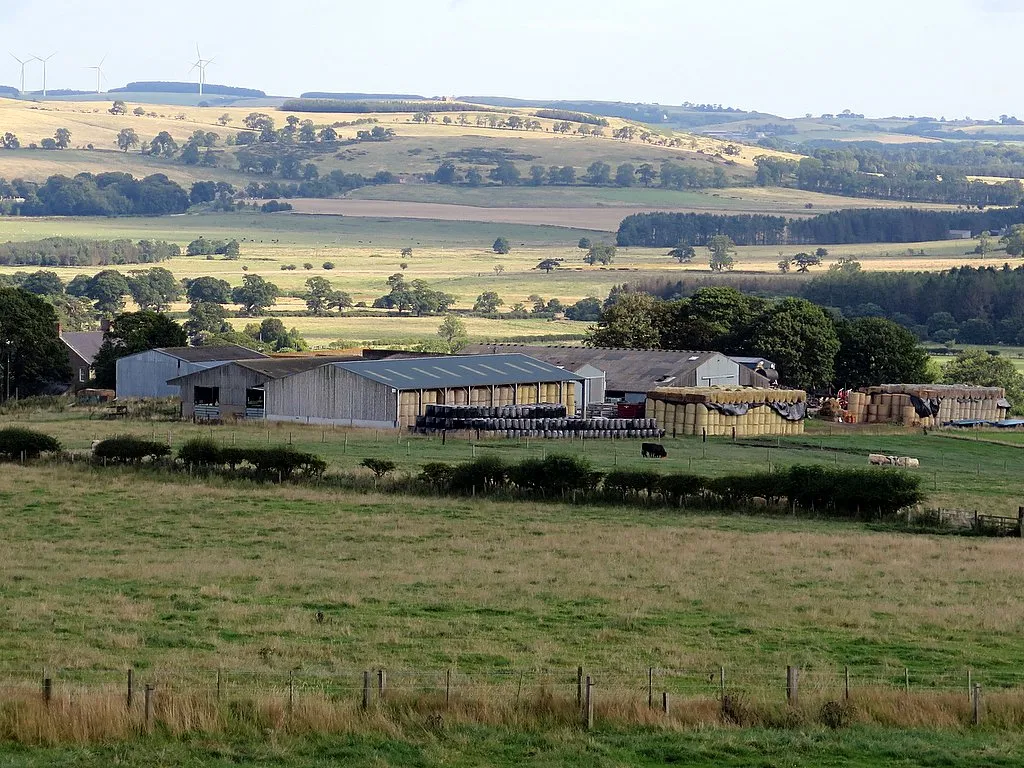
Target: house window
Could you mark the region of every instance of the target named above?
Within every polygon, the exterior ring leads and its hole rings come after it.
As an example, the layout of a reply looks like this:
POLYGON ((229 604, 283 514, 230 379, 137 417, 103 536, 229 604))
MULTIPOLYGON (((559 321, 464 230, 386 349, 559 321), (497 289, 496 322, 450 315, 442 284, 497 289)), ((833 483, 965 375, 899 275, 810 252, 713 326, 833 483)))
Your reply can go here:
POLYGON ((84 384, 87 380, 86 373, 86 369, 82 368, 79 368, 79 382, 84 384))
POLYGON ((194 389, 194 405, 199 406, 219 406, 219 387, 212 387, 196 386, 194 389))

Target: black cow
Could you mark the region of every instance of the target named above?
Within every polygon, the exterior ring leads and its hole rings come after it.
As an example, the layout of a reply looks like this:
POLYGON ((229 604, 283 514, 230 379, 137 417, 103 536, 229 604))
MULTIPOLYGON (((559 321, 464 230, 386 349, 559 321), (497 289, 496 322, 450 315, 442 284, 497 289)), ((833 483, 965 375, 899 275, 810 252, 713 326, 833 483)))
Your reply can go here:
POLYGON ((667 458, 667 453, 663 445, 654 443, 642 443, 642 457, 647 458, 667 458))

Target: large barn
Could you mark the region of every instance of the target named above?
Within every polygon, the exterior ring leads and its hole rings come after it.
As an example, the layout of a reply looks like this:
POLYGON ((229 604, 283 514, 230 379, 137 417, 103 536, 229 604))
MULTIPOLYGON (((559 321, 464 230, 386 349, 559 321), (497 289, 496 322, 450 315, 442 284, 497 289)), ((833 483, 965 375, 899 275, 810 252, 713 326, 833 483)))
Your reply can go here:
POLYGON ((576 402, 585 405, 604 402, 606 398, 635 403, 644 403, 648 392, 659 387, 753 386, 768 387, 771 379, 763 372, 717 352, 668 350, 647 350, 561 346, 543 346, 508 344, 474 344, 462 350, 471 353, 515 353, 524 354, 579 374, 585 380, 576 391, 576 402))
POLYGON ((342 356, 312 356, 250 359, 238 360, 199 370, 169 380, 168 385, 179 387, 181 400, 181 416, 186 419, 265 418, 265 386, 268 381, 284 378, 335 362, 359 360, 358 355, 342 356))
POLYGON ((414 425, 417 416, 425 415, 427 404, 459 404, 492 406, 545 403, 563 403, 571 414, 574 410, 574 386, 582 377, 558 367, 520 354, 496 354, 351 361, 334 362, 286 377, 267 380, 264 385, 266 396, 265 412, 268 420, 378 428, 400 428, 414 425))
POLYGON ((120 358, 116 364, 116 393, 118 398, 158 398, 179 396, 180 392, 177 384, 170 384, 169 380, 200 370, 211 368, 236 360, 266 358, 264 354, 239 345, 157 348, 120 358))

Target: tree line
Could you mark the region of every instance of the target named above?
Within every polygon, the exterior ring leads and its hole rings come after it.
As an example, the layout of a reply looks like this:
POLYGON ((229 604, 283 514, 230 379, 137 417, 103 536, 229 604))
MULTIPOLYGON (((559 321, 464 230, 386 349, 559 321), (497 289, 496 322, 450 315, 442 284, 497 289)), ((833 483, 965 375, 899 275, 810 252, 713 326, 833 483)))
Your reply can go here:
MULTIPOLYGON (((557 166, 531 165, 525 176, 517 165, 509 160, 501 160, 487 172, 487 179, 503 186, 570 186, 575 185, 628 187, 639 186, 681 190, 686 189, 721 188, 730 184, 729 178, 720 166, 708 168, 665 161, 657 168, 649 163, 636 164, 625 162, 614 167, 603 161, 594 161, 582 172, 573 165, 557 166)), ((465 184, 472 187, 480 186, 486 179, 478 167, 460 169, 451 158, 443 161, 427 180, 442 184, 465 184)))
POLYGON ((616 235, 617 245, 624 246, 673 248, 680 245, 704 246, 716 235, 726 235, 739 245, 894 243, 922 242, 947 239, 951 230, 966 230, 976 234, 986 231, 997 231, 1024 222, 1024 206, 980 211, 931 211, 912 208, 871 209, 845 209, 802 219, 756 214, 728 215, 724 214, 655 212, 629 215, 621 222, 616 235))
POLYGON ((72 267, 79 266, 98 266, 155 263, 180 255, 182 249, 176 244, 160 241, 140 240, 136 242, 127 239, 109 240, 91 240, 82 238, 52 237, 36 241, 22 242, 9 242, 0 244, 0 266, 72 267))
POLYGON ((963 167, 947 165, 922 165, 919 161, 899 159, 858 147, 849 149, 808 148, 809 156, 798 161, 762 155, 754 159, 757 167, 756 183, 762 186, 783 186, 838 195, 909 201, 962 204, 976 206, 1001 205, 1018 205, 1024 197, 1024 186, 1016 179, 997 184, 968 179, 963 167))
POLYGON ((154 174, 138 180, 128 173, 109 172, 99 174, 81 173, 73 177, 54 175, 41 184, 20 179, 9 182, 0 178, 0 215, 45 216, 110 216, 133 215, 165 215, 185 212, 191 204, 190 193, 163 174, 154 174))

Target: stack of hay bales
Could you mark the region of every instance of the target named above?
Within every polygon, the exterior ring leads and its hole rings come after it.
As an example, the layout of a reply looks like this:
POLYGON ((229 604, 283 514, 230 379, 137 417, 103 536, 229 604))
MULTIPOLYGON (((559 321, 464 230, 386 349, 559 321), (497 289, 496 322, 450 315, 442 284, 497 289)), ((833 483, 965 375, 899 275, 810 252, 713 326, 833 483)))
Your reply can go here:
POLYGON ((951 421, 968 420, 980 420, 995 421, 1006 418, 1008 409, 999 403, 1005 399, 1005 390, 997 387, 980 387, 961 385, 916 385, 898 384, 869 387, 866 392, 851 392, 849 399, 848 411, 853 421, 869 423, 898 423, 910 426, 934 427, 951 421), (924 401, 940 400, 940 406, 938 416, 920 417, 911 402, 912 395, 924 401))
POLYGON ((686 387, 682 388, 660 388, 647 393, 646 417, 655 419, 660 427, 669 435, 687 435, 730 436, 747 437, 766 435, 795 435, 804 433, 804 422, 786 420, 770 407, 771 403, 793 404, 806 402, 806 392, 799 390, 767 389, 758 388, 686 387), (754 405, 742 416, 727 415, 716 410, 714 405, 738 405, 743 404, 754 405))

